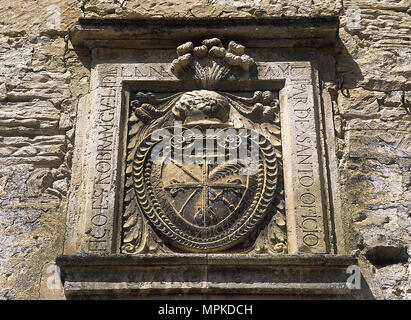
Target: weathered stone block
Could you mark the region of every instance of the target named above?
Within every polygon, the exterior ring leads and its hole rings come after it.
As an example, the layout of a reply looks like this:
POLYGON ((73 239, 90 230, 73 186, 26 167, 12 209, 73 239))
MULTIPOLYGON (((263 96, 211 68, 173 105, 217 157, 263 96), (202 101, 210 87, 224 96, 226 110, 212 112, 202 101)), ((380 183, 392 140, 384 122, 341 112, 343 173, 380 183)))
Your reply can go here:
POLYGON ((50 33, 50 34, 63 32, 81 16, 81 12, 78 1, 74 0, 43 0, 39 1, 27 0, 18 0, 5 4, 0 9, 0 14, 1 18, 0 23, 0 34, 13 34, 13 32, 17 33, 28 30, 32 33, 37 32, 50 33))
POLYGON ((347 134, 349 135, 348 140, 350 147, 349 156, 356 158, 381 159, 381 161, 389 161, 388 159, 393 160, 399 158, 409 158, 411 155, 411 133, 390 130, 384 131, 379 130, 371 131, 351 131, 347 134))

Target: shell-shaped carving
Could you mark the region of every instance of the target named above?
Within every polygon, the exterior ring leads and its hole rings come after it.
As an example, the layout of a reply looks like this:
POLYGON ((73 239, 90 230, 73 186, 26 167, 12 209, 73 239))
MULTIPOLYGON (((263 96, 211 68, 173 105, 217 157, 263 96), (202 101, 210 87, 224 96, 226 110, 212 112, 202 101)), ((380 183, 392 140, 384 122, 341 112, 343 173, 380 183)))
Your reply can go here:
POLYGON ((254 60, 249 56, 245 54, 245 47, 233 41, 230 41, 227 49, 223 47, 222 41, 217 38, 205 39, 200 46, 194 46, 193 42, 187 42, 181 45, 177 49, 178 58, 173 60, 171 66, 171 70, 177 77, 204 80, 211 84, 214 81, 230 78, 234 74, 239 74, 243 77, 250 77, 249 73, 251 69, 255 64, 254 60))

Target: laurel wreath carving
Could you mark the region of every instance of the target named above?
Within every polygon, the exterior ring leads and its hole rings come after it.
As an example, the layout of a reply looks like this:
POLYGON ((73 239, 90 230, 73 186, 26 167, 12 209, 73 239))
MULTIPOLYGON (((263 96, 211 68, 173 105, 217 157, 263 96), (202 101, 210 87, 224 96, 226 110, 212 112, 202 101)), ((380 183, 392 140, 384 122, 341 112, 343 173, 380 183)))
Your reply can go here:
POLYGON ((228 161, 223 164, 213 169, 210 173, 210 181, 215 181, 223 178, 230 175, 234 174, 238 174, 242 168, 245 168, 245 165, 243 163, 236 161, 228 161))
MULTIPOLYGON (((142 200, 139 199, 133 186, 133 167, 138 149, 143 137, 147 136, 152 132, 154 128, 163 127, 171 118, 171 109, 173 105, 183 93, 179 93, 166 98, 162 99, 156 110, 161 110, 161 116, 158 118, 150 118, 150 121, 145 121, 146 125, 141 126, 140 121, 145 122, 137 117, 138 112, 134 112, 137 106, 143 106, 143 103, 134 103, 134 108, 129 119, 129 137, 126 175, 123 222, 123 239, 122 252, 135 253, 144 252, 148 252, 148 243, 147 235, 149 231, 149 225, 147 220, 142 213, 138 203, 142 200)), ((268 226, 260 233, 255 242, 254 248, 256 252, 287 252, 286 229, 284 207, 282 180, 282 175, 278 173, 278 167, 282 168, 281 152, 279 152, 279 147, 281 146, 279 125, 271 125, 269 133, 277 138, 278 144, 274 143, 277 153, 276 177, 278 175, 279 193, 276 198, 272 195, 275 199, 272 205, 269 213, 272 217, 268 226)), ((258 92, 250 99, 229 95, 230 100, 242 105, 244 112, 239 112, 244 115, 250 110, 247 106, 252 106, 255 101, 261 101, 263 94, 258 92)), ((233 166, 229 163, 225 163, 226 174, 239 170, 241 165, 237 164, 233 166)), ((218 179, 224 172, 212 172, 213 179, 218 179)), ((259 183, 263 183, 264 177, 260 177, 259 183)), ((273 123, 278 123, 279 119, 275 118, 273 123)), ((144 97, 141 93, 139 97, 144 97)), ((159 246, 156 244, 157 251, 159 246)), ((237 107, 236 110, 242 110, 237 107)), ((262 126, 263 129, 268 129, 262 126)), ((274 150, 271 151, 275 154, 274 150)))
POLYGON ((153 184, 159 181, 151 181, 150 177, 152 168, 152 164, 148 157, 152 147, 156 142, 152 141, 151 137, 145 138, 138 148, 136 153, 133 167, 134 185, 135 195, 142 211, 161 233, 174 242, 177 246, 195 251, 214 251, 238 240, 242 238, 252 230, 259 222, 271 204, 275 196, 278 168, 274 149, 267 139, 260 135, 259 147, 262 155, 257 176, 257 185, 264 186, 262 190, 257 190, 252 201, 247 210, 237 222, 223 232, 208 238, 206 242, 202 237, 189 236, 172 221, 163 210, 163 205, 164 199, 156 197, 153 184))
MULTIPOLYGON (((149 232, 149 225, 147 220, 142 213, 138 203, 141 202, 133 186, 133 167, 138 149, 143 137, 148 136, 151 131, 155 128, 162 127, 171 119, 171 108, 181 95, 181 93, 160 100, 160 104, 155 110, 161 110, 162 117, 150 119, 146 125, 141 125, 140 120, 137 116, 138 113, 133 111, 129 119, 129 137, 126 175, 123 222, 123 239, 122 252, 135 253, 144 252, 148 252, 148 242, 147 235, 149 232)), ((272 217, 270 224, 261 233, 257 238, 254 247, 256 252, 287 252, 285 223, 284 202, 281 190, 279 196, 274 197, 274 191, 271 198, 275 198, 269 213, 272 217)), ((271 125, 271 129, 270 133, 278 138, 278 145, 274 144, 276 148, 277 152, 278 161, 275 175, 280 179, 276 182, 281 185, 282 181, 281 174, 278 175, 278 166, 282 168, 281 152, 278 152, 278 146, 281 146, 279 127, 271 125)), ((243 103, 242 109, 247 112, 247 105, 249 106, 263 97, 263 95, 257 92, 251 99, 246 100, 240 97, 228 96, 231 101, 236 101, 237 104, 243 103)), ((226 173, 241 169, 238 164, 232 167, 227 162, 226 173)), ((213 179, 217 179, 217 173, 221 178, 221 173, 213 172, 213 179)), ((265 177, 260 177, 259 183, 263 183, 265 177)), ((135 103, 134 106, 142 106, 142 103, 135 103)), ((275 118, 274 122, 278 123, 279 119, 275 118)), ((241 114, 246 114, 246 112, 241 112, 241 114)), ((281 186, 277 189, 282 190, 281 186)), ((157 251, 159 246, 156 244, 157 251)), ((274 150, 271 151, 275 154, 274 150)))

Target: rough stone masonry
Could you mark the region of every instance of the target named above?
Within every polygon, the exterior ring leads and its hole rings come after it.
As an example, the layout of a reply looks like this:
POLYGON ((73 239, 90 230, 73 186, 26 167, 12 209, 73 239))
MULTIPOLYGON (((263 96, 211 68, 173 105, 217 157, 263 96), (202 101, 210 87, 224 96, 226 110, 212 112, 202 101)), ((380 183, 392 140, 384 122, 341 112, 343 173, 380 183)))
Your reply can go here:
POLYGON ((90 76, 89 52, 74 51, 68 38, 68 28, 81 17, 123 17, 127 18, 152 17, 223 17, 307 16, 334 15, 340 18, 340 46, 338 55, 328 63, 334 75, 321 88, 332 93, 339 174, 347 251, 359 257, 362 273, 375 299, 411 299, 411 266, 410 262, 411 226, 411 6, 410 0, 347 1, 275 0, 239 1, 223 0, 151 1, 119 0, 15 0, 2 3, 0 7, 0 299, 30 299, 65 298, 55 282, 55 290, 50 284, 55 257, 63 252, 68 187, 72 178, 72 153, 76 131, 81 129, 75 127, 78 106, 88 97, 90 76))

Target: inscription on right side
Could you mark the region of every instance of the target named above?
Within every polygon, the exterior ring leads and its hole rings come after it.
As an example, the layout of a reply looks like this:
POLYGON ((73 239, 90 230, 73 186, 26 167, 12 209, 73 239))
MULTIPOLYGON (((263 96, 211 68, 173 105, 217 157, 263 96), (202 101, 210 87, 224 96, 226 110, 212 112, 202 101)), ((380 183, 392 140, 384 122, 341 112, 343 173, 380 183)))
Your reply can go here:
POLYGON ((288 87, 289 93, 288 104, 291 114, 291 127, 293 134, 292 138, 294 147, 292 149, 293 177, 296 229, 296 244, 298 252, 327 252, 327 248, 325 238, 323 212, 323 205, 320 167, 318 154, 318 150, 316 116, 314 101, 313 82, 311 75, 311 69, 306 65, 302 64, 294 67, 291 74, 290 83, 288 87))
POLYGON ((318 131, 314 100, 312 69, 309 62, 291 62, 286 64, 268 63, 262 63, 258 65, 260 79, 281 78, 286 79, 285 87, 280 91, 282 132, 282 141, 284 156, 284 170, 288 236, 289 240, 289 253, 305 252, 310 253, 324 253, 328 252, 324 222, 324 210, 320 168, 318 152, 318 131))

